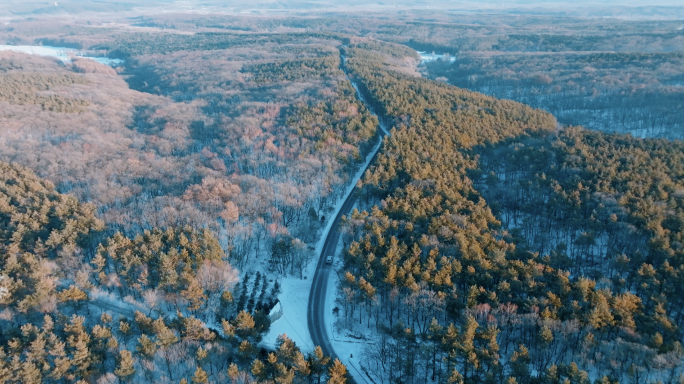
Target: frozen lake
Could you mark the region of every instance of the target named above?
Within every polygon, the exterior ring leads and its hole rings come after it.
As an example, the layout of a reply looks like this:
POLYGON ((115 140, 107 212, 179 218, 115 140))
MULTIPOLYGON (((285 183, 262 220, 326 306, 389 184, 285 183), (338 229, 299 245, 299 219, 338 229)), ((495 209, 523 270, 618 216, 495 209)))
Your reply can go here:
POLYGON ((54 57, 59 59, 65 63, 70 63, 72 57, 84 58, 96 61, 109 66, 115 67, 123 63, 125 61, 118 59, 112 59, 104 57, 93 57, 84 55, 83 52, 70 48, 46 46, 36 46, 20 45, 16 46, 12 45, 0 45, 0 51, 10 51, 36 55, 54 57))
POLYGON ((453 62, 457 61, 455 56, 451 56, 447 54, 437 54, 425 52, 417 51, 420 56, 421 60, 422 63, 435 61, 436 60, 445 60, 445 58, 448 58, 449 62, 453 62))

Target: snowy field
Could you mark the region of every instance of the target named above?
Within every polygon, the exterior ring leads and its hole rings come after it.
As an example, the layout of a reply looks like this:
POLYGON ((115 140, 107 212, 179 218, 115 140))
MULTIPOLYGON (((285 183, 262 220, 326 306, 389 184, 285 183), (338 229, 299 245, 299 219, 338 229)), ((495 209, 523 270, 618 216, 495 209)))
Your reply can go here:
POLYGON ((447 54, 437 54, 418 51, 417 51, 420 56, 421 60, 421 63, 432 62, 432 61, 449 59, 448 60, 452 63, 456 61, 456 57, 451 56, 447 54))
POLYGON ((73 57, 83 58, 93 60, 106 65, 114 67, 123 63, 125 61, 118 59, 112 59, 104 57, 97 57, 87 56, 75 49, 61 47, 43 46, 26 46, 0 45, 0 51, 10 51, 35 55, 54 57, 65 63, 70 63, 73 57))

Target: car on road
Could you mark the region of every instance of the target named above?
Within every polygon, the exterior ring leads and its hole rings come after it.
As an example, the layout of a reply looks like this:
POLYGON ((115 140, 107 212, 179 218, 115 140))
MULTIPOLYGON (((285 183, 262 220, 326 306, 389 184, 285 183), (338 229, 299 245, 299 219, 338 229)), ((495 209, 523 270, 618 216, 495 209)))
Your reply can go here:
POLYGON ((327 256, 326 259, 326 264, 332 264, 333 262, 333 256, 327 256))

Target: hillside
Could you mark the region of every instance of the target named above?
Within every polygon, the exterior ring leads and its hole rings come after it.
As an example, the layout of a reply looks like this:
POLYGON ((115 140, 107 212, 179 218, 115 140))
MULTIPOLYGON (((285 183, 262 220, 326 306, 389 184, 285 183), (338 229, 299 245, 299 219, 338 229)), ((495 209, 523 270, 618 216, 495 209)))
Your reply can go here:
MULTIPOLYGON (((213 235, 207 230, 199 232, 188 227, 180 228, 153 229, 131 239, 117 233, 96 246, 105 226, 94 214, 95 206, 80 203, 76 198, 56 192, 53 185, 23 168, 0 162, 0 239, 2 271, 0 290, 2 300, 0 374, 4 381, 27 383, 74 381, 83 383, 94 380, 145 382, 157 377, 167 381, 196 382, 237 380, 252 375, 258 379, 289 377, 300 380, 344 377, 344 367, 324 356, 317 350, 305 356, 287 336, 281 336, 270 358, 255 347, 270 322, 262 307, 268 282, 257 279, 254 290, 263 286, 256 308, 242 309, 234 305, 231 291, 237 280, 237 272, 225 260, 225 255, 213 235), (197 317, 207 310, 219 319, 217 327, 213 317, 206 323, 197 317)), ((273 300, 277 294, 277 285, 266 299, 273 300)))
POLYGON ((682 26, 679 20, 574 17, 592 10, 576 8, 563 16, 520 3, 494 13, 420 7, 352 2, 346 11, 333 2, 204 4, 201 12, 186 3, 166 4, 164 12, 134 4, 66 1, 44 14, 17 8, 0 27, 0 383, 105 383, 432 384, 552 384, 681 383, 684 377, 684 147, 681 141, 682 26))
POLYGON ((553 116, 514 102, 503 101, 454 87, 404 75, 387 69, 380 55, 355 48, 347 50, 350 69, 382 119, 395 126, 374 166, 366 173, 359 196, 363 206, 346 219, 347 242, 339 296, 344 310, 339 326, 358 334, 377 333, 365 350, 369 370, 380 361, 383 368, 371 375, 378 380, 429 377, 440 382, 587 382, 592 377, 623 382, 639 377, 667 380, 681 370, 681 301, 683 182, 681 171, 683 149, 680 142, 634 139, 628 136, 609 135, 572 128, 557 130, 553 116))

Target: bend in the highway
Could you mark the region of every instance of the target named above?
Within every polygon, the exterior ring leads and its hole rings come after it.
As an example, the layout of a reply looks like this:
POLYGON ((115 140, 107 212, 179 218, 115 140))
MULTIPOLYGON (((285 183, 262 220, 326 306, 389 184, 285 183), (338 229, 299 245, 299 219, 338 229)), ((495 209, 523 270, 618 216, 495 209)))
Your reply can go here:
MULTIPOLYGON (((323 352, 332 358, 339 358, 334 351, 325 323, 325 314, 328 280, 334 267, 325 263, 326 256, 335 255, 340 236, 339 227, 342 215, 348 215, 354 207, 356 187, 354 187, 335 217, 324 243, 318 262, 311 287, 307 311, 307 323, 314 345, 320 346, 323 352)), ((345 64, 345 58, 341 55, 341 68, 356 90, 358 99, 375 115, 371 105, 366 102, 357 85, 348 73, 345 64)), ((381 122, 378 130, 380 141, 389 133, 381 122)), ((367 165, 363 172, 373 163, 382 145, 377 145, 371 161, 367 165)))

